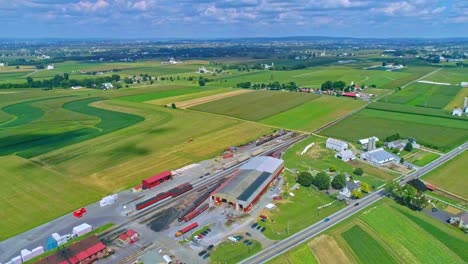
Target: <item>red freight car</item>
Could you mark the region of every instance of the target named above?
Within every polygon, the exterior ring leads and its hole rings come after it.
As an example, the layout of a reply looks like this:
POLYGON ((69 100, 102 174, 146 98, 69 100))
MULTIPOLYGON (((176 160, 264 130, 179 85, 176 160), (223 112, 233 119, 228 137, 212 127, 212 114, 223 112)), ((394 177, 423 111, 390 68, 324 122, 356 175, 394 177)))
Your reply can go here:
POLYGON ((198 223, 196 222, 194 223, 193 223, 182 229, 176 232, 175 236, 177 237, 182 235, 195 228, 198 227, 198 223))
POLYGON ((144 180, 142 182, 143 189, 150 189, 172 178, 172 172, 170 171, 165 171, 158 174, 144 180))
POLYGON ((187 222, 191 220, 199 215, 209 208, 209 205, 206 203, 199 208, 189 213, 183 217, 183 219, 186 223, 187 222))
POLYGON ((169 192, 173 198, 178 196, 192 189, 194 187, 189 183, 185 183, 183 184, 178 186, 170 190, 169 192))
POLYGON ((136 210, 140 210, 145 208, 166 198, 172 195, 171 194, 170 192, 162 192, 164 193, 160 193, 155 196, 137 204, 136 205, 136 210))

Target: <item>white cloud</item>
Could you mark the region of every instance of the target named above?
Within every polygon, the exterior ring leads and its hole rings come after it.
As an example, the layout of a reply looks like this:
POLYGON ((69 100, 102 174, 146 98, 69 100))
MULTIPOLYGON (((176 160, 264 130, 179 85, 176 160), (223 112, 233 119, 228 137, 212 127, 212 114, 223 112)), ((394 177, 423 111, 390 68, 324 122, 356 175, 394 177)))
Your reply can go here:
POLYGON ((105 0, 97 0, 96 2, 84 1, 82 1, 82 0, 75 4, 72 4, 72 9, 76 11, 83 12, 95 12, 97 11, 107 9, 105 8, 109 7, 109 3, 105 0))

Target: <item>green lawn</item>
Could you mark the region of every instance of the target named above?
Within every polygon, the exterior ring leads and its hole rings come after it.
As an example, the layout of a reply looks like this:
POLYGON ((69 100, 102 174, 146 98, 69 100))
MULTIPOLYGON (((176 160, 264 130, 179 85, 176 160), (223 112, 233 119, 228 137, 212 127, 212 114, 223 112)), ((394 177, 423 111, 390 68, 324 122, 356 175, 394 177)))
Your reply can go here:
POLYGON ((0 212, 0 241, 25 231, 38 225, 72 211, 82 206, 96 201, 103 195, 102 190, 89 186, 84 185, 74 180, 59 173, 17 156, 5 156, 0 158, 0 180, 2 183, 0 186, 0 202, 2 209, 0 212))
POLYGON ((399 132, 402 137, 414 137, 420 144, 446 151, 465 142, 468 135, 468 123, 463 120, 459 120, 411 114, 398 113, 369 109, 365 109, 328 128, 321 132, 321 134, 344 139, 353 142, 359 139, 374 136, 383 138, 399 132))
POLYGON ((253 121, 258 121, 279 113, 286 111, 292 108, 319 97, 318 95, 292 92, 272 91, 254 91, 256 92, 243 94, 210 102, 192 107, 191 109, 200 111, 226 115, 253 121))
POLYGON ((413 150, 412 152, 405 156, 405 160, 414 164, 421 167, 426 165, 440 157, 440 155, 434 153, 421 150, 413 150))
POLYGON ((341 235, 357 257, 360 263, 367 263, 371 264, 378 263, 397 263, 393 257, 388 253, 382 245, 358 225, 355 225, 341 234, 341 235))
POLYGON ((466 198, 468 198, 468 185, 466 180, 467 172, 467 168, 468 152, 467 150, 450 161, 440 167, 437 168, 426 175, 425 175, 423 179, 445 190, 466 198))
POLYGON ((219 263, 233 264, 238 262, 251 256, 261 251, 262 245, 257 241, 248 239, 254 243, 250 247, 241 242, 236 242, 226 241, 221 243, 215 247, 209 259, 209 262, 214 264, 219 263))
POLYGON ((330 96, 321 96, 321 97, 303 104, 281 113, 269 117, 260 121, 262 123, 288 129, 307 131, 311 131, 320 127, 340 117, 365 104, 363 100, 355 100, 348 98, 341 98, 330 96))

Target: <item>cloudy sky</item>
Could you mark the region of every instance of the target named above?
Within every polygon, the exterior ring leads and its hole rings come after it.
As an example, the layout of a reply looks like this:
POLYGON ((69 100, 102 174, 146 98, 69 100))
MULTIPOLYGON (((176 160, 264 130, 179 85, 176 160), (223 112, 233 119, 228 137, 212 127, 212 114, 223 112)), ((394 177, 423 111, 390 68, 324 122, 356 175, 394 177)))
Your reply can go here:
POLYGON ((0 38, 27 38, 50 37, 79 38, 203 38, 305 36, 388 37, 468 37, 468 0, 289 0, 285 1, 271 0, 220 0, 216 1, 200 0, 0 0, 0 38))

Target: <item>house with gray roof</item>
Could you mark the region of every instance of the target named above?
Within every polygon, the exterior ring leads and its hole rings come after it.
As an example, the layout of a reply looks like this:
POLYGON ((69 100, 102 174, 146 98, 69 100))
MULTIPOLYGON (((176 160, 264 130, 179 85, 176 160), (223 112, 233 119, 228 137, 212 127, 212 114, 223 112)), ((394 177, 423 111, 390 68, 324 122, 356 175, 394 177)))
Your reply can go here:
POLYGON ((359 190, 360 188, 361 183, 359 181, 353 180, 348 180, 346 183, 345 187, 341 190, 340 190, 339 194, 340 194, 348 198, 350 198, 353 190, 359 190))
POLYGON ((449 221, 450 224, 458 224, 458 227, 461 228, 468 229, 468 212, 462 212, 450 218, 449 221))
POLYGON ((362 153, 361 155, 361 159, 368 161, 373 164, 379 166, 380 166, 389 162, 395 161, 395 156, 389 153, 382 148, 379 148, 374 150, 362 153))

